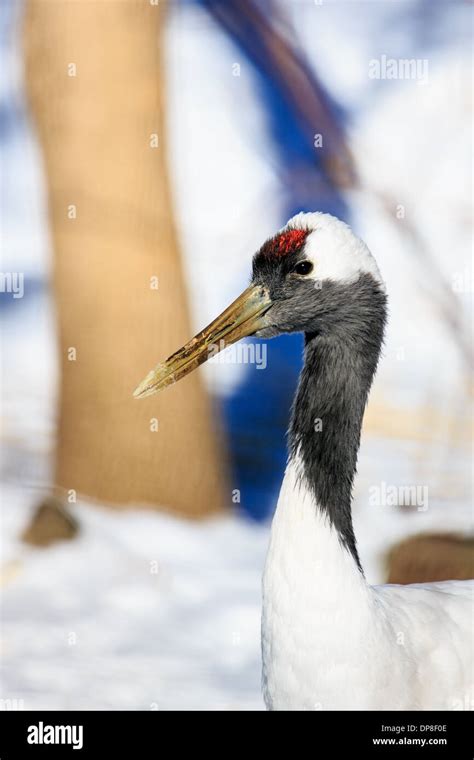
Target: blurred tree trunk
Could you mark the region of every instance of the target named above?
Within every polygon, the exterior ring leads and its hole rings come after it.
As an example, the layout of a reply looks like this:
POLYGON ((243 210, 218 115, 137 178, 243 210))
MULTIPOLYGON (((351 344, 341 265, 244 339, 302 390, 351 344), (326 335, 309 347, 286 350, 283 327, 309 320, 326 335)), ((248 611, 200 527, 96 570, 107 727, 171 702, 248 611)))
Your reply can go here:
POLYGON ((139 401, 132 399, 132 390, 157 361, 169 355, 192 335, 173 219, 165 164, 164 89, 161 35, 163 20, 162 3, 126 1, 28 0, 25 21, 26 77, 30 103, 41 143, 47 178, 54 253, 54 277, 59 328, 61 381, 55 482, 62 488, 113 504, 141 503, 162 506, 183 515, 198 516, 222 509, 224 502, 223 464, 220 443, 216 438, 210 403, 197 372, 162 395, 139 401))

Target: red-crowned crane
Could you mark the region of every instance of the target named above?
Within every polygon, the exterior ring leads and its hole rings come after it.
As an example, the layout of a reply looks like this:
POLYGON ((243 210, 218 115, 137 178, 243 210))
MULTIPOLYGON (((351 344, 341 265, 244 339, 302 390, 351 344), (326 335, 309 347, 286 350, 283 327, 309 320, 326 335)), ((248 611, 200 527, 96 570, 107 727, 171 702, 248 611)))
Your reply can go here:
POLYGON ((351 517, 351 498, 364 411, 382 345, 386 315, 386 291, 376 263, 365 244, 343 222, 323 213, 300 213, 261 247, 254 257, 251 285, 211 324, 145 378, 134 393, 135 397, 145 397, 179 380, 223 347, 249 335, 267 338, 283 333, 305 332, 304 363, 292 410, 287 466, 273 522, 263 581, 262 641, 264 698, 268 709, 456 709, 473 707, 473 651, 472 582, 449 581, 436 584, 371 586, 366 581, 358 555, 351 517))

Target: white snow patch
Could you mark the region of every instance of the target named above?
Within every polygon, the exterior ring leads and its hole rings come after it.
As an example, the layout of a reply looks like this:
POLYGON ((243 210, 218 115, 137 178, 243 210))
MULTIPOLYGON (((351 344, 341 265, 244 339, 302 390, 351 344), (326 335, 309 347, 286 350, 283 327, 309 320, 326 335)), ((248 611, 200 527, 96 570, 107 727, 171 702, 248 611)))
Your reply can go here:
POLYGON ((82 503, 74 508, 82 528, 77 540, 60 543, 46 550, 29 548, 19 543, 17 536, 29 518, 30 506, 40 493, 20 494, 19 489, 2 487, 5 506, 2 533, 2 699, 23 700, 24 709, 207 709, 263 709, 260 691, 260 577, 267 541, 267 530, 234 517, 201 524, 189 523, 149 511, 115 512, 82 503))

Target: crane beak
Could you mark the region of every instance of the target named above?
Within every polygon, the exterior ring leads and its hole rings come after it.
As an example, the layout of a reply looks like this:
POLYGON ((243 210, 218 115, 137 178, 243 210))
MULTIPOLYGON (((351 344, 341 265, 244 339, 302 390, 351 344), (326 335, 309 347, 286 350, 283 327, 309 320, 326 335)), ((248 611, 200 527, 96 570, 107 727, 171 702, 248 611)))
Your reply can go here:
POLYGON ((209 325, 175 353, 149 373, 132 394, 136 398, 143 398, 153 394, 176 382, 191 372, 215 354, 244 337, 252 335, 266 326, 265 315, 272 303, 267 290, 262 286, 251 285, 209 325))

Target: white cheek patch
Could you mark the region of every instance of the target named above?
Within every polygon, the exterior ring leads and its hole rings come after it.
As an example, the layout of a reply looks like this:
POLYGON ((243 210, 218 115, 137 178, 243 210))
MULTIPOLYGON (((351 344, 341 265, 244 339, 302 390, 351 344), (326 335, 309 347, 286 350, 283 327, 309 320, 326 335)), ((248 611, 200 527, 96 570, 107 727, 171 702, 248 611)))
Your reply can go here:
POLYGON ((348 240, 348 235, 337 235, 335 230, 320 229, 315 231, 308 236, 305 248, 306 255, 312 262, 314 266, 311 277, 316 280, 330 279, 337 282, 350 282, 356 280, 362 273, 370 273, 378 282, 383 283, 377 264, 364 243, 351 234, 348 240))
POLYGON ((329 214, 315 213, 299 214, 288 222, 287 228, 300 228, 313 229, 306 239, 305 250, 306 257, 312 262, 314 267, 312 273, 307 277, 318 281, 329 279, 338 282, 351 282, 356 280, 361 274, 368 273, 385 289, 376 261, 363 241, 356 237, 350 228, 344 223, 329 214))

